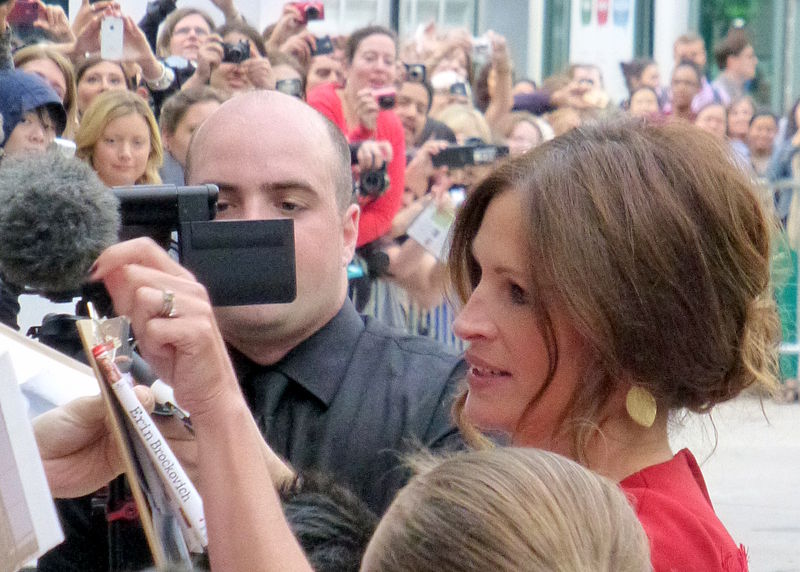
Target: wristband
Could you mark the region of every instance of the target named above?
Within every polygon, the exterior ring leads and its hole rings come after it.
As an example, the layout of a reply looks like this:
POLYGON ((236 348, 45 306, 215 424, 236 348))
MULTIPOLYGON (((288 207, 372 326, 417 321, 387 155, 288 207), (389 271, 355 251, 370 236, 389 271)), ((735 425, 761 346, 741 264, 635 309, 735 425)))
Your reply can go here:
POLYGON ((162 72, 159 78, 151 80, 145 78, 145 82, 152 91, 161 91, 165 90, 171 86, 175 78, 175 73, 171 68, 162 62, 160 62, 162 67, 162 72))

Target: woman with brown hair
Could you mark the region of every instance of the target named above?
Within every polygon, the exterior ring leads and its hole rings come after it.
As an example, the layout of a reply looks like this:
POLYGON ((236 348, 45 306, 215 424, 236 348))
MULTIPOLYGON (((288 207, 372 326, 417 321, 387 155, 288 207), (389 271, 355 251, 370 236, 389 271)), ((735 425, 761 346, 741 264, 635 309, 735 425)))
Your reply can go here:
POLYGON ((671 414, 682 409, 703 413, 752 386, 773 389, 778 320, 769 287, 770 227, 747 175, 733 163, 723 144, 687 125, 619 123, 581 127, 501 166, 472 192, 456 221, 449 261, 455 291, 464 305, 453 330, 471 345, 465 355, 470 370, 455 411, 465 436, 483 442, 480 431, 505 434, 514 446, 535 447, 561 453, 616 481, 631 498, 649 538, 655 570, 747 570, 746 553, 735 544, 714 513, 699 469, 689 450, 672 453, 666 428, 671 414))

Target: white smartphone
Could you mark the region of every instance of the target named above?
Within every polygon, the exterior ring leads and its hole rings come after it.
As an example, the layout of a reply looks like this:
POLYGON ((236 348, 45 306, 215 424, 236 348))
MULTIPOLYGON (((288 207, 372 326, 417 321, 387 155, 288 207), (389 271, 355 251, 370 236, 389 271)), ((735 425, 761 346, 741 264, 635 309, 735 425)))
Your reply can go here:
POLYGON ((66 157, 70 158, 74 157, 76 150, 76 144, 72 141, 66 139, 60 138, 55 138, 53 142, 52 148, 56 150, 66 157))
POLYGON ((123 59, 123 20, 118 17, 107 17, 102 20, 100 40, 101 48, 101 59, 108 60, 118 61, 123 59))

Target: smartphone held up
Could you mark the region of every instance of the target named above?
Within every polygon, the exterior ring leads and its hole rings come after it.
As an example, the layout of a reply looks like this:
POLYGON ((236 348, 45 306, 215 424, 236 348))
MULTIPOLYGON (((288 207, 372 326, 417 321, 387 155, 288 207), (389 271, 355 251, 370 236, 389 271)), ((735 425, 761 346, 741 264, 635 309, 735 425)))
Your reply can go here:
POLYGON ((118 61, 123 59, 124 39, 123 41, 124 27, 122 18, 113 16, 108 16, 103 19, 101 26, 100 40, 101 54, 102 59, 107 60, 118 61))

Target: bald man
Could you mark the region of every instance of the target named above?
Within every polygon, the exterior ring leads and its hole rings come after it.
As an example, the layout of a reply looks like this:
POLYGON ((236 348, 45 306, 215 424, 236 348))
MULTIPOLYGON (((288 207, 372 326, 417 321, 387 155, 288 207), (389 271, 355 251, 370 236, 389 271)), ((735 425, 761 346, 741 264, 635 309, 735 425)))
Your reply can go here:
POLYGON ((245 396, 268 443, 298 469, 316 469, 331 473, 358 493, 376 511, 383 512, 404 480, 404 471, 399 471, 397 453, 408 449, 403 443, 412 438, 436 449, 457 437, 449 417, 451 392, 463 373, 463 362, 439 345, 390 330, 378 322, 358 315, 347 297, 347 265, 353 256, 358 228, 358 207, 351 203, 352 189, 349 146, 338 128, 298 99, 275 92, 260 91, 228 101, 200 127, 189 150, 187 184, 216 183, 220 188, 218 219, 294 219, 298 297, 290 304, 216 308, 215 313, 223 336, 229 345, 245 396))
MULTIPOLYGON (((215 308, 216 318, 231 355, 243 394, 262 434, 271 447, 297 470, 316 470, 332 475, 339 483, 348 486, 375 511, 381 514, 409 476, 402 466, 402 455, 421 443, 431 449, 456 448, 462 443, 449 415, 454 389, 464 374, 464 361, 433 340, 405 335, 357 313, 347 296, 347 266, 354 253, 358 224, 358 207, 353 204, 348 145, 335 125, 298 99, 277 92, 257 91, 237 96, 222 105, 195 133, 187 159, 186 184, 214 183, 219 185, 218 220, 291 218, 294 222, 298 298, 290 304, 215 308)), ((70 557, 79 551, 74 542, 52 554, 43 570, 74 569, 70 557)), ((82 570, 99 570, 81 562, 82 570)), ((83 535, 77 525, 73 536, 83 535)))

